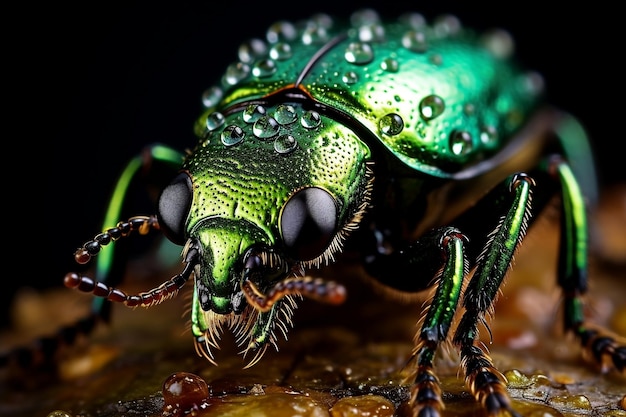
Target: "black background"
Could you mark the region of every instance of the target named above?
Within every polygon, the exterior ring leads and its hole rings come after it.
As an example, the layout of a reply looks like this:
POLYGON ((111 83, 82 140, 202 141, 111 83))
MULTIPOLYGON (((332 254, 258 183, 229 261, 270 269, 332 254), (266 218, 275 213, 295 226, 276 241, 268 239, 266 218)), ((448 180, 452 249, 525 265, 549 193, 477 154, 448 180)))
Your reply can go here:
POLYGON ((33 285, 40 288, 61 285, 64 273, 75 268, 72 255, 75 248, 98 232, 111 187, 122 166, 148 143, 161 142, 182 150, 194 145, 193 123, 202 110, 200 94, 215 82, 228 64, 236 60, 238 44, 250 37, 263 37, 268 26, 279 19, 298 20, 319 11, 342 16, 359 7, 372 7, 391 17, 408 10, 421 12, 429 21, 443 13, 455 14, 466 25, 479 29, 506 28, 515 36, 518 56, 527 66, 545 75, 549 101, 577 115, 591 134, 599 163, 601 185, 605 186, 625 181, 621 149, 625 140, 623 122, 623 26, 621 13, 595 2, 560 8, 545 2, 499 2, 497 6, 458 1, 416 2, 414 7, 402 2, 278 1, 268 2, 240 0, 221 3, 217 1, 164 3, 138 2, 85 3, 81 6, 33 5, 19 15, 4 14, 12 28, 6 41, 4 68, 16 70, 4 79, 17 94, 5 115, 18 126, 6 131, 6 182, 18 187, 16 191, 7 191, 4 199, 6 228, 4 253, 9 267, 3 279, 2 306, 9 306, 15 287, 33 285))

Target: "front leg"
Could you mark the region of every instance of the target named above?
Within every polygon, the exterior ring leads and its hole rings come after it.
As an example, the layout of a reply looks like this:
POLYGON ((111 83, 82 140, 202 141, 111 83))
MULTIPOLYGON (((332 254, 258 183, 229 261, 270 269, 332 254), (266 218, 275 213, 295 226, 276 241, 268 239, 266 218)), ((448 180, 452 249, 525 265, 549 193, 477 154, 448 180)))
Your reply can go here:
POLYGON ((437 244, 443 256, 443 267, 437 281, 436 291, 424 318, 419 332, 415 338, 415 346, 413 354, 417 361, 417 373, 411 389, 411 397, 410 401, 415 413, 420 417, 437 416, 443 405, 441 398, 441 391, 439 382, 434 372, 434 358, 439 345, 447 339, 449 329, 456 311, 464 279, 467 274, 468 266, 463 249, 467 239, 459 230, 449 227, 437 231, 437 244))
MULTIPOLYGON (((440 344, 446 340, 458 305, 464 278, 469 270, 464 250, 467 239, 457 228, 446 227, 431 232, 405 250, 396 252, 389 255, 376 257, 368 265, 370 273, 394 270, 393 276, 404 277, 415 274, 415 271, 435 271, 433 281, 436 285, 436 290, 433 298, 422 316, 420 330, 416 335, 413 356, 418 364, 414 381, 412 382, 410 403, 417 417, 438 416, 443 407, 440 384, 434 372, 434 359, 440 344)), ((411 283, 405 283, 404 288, 408 287, 411 283)))
POLYGON ((491 416, 505 411, 514 416, 519 416, 512 408, 504 377, 493 365, 487 354, 475 344, 478 336, 478 323, 484 322, 485 313, 490 312, 501 284, 508 270, 517 246, 524 236, 529 220, 532 179, 523 173, 512 176, 481 199, 470 214, 457 222, 460 227, 447 227, 434 230, 406 249, 374 257, 366 264, 369 273, 376 277, 384 277, 385 283, 404 291, 418 291, 432 285, 436 285, 434 296, 422 314, 420 330, 416 335, 413 356, 416 361, 416 375, 411 388, 411 404, 415 417, 438 417, 443 407, 440 385, 433 368, 435 356, 440 345, 448 339, 448 333, 458 308, 458 304, 469 269, 477 266, 472 280, 467 286, 464 301, 465 313, 458 327, 454 341, 460 352, 468 386, 473 395, 491 416), (486 238, 489 227, 482 218, 501 219, 486 238), (466 230, 477 239, 470 245, 462 230, 466 230), (414 279, 417 271, 432 280, 414 279))
POLYGON ((506 390, 506 379, 495 367, 487 353, 478 344, 478 323, 485 323, 485 314, 493 314, 493 307, 502 283, 511 265, 514 253, 525 234, 530 216, 531 189, 535 182, 525 174, 515 174, 508 180, 509 190, 514 197, 510 208, 490 235, 486 245, 477 260, 477 267, 465 292, 463 304, 465 311, 454 335, 453 342, 459 349, 467 386, 489 415, 498 415, 504 410, 515 416, 520 415, 512 409, 510 398, 506 390))

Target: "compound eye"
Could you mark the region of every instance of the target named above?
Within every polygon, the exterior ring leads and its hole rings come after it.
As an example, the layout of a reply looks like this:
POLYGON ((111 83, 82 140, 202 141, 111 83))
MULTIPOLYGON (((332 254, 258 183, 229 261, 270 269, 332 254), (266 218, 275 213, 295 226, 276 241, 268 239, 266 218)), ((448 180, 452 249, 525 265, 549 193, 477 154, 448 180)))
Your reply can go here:
POLYGON ((187 173, 181 172, 162 192, 159 198, 157 215, 161 229, 168 238, 174 243, 181 245, 185 244, 185 224, 192 202, 192 184, 191 179, 187 173))
POLYGON ((325 190, 315 187, 311 187, 296 192, 287 202, 283 208, 280 221, 281 234, 288 255, 299 260, 311 260, 323 253, 331 242, 336 232, 337 218, 337 206, 334 198, 325 190))

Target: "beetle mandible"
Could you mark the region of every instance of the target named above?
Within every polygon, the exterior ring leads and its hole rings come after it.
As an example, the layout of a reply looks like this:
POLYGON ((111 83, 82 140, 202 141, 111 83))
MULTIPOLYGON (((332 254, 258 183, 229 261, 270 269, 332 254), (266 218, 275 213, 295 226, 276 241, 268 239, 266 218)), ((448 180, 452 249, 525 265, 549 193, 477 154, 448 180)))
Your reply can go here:
POLYGON ((194 286, 191 317, 196 352, 211 362, 222 326, 234 328, 252 367, 269 347, 277 344, 277 332, 286 331, 300 296, 336 305, 347 296, 341 283, 307 277, 307 270, 340 260, 344 252, 357 252, 367 273, 382 284, 403 292, 419 292, 435 286, 435 295, 423 311, 413 353, 416 366, 410 401, 416 415, 438 416, 443 405, 433 362, 440 346, 449 339, 458 350, 468 389, 490 415, 504 411, 516 416, 506 390, 505 379, 478 342, 478 327, 490 313, 516 252, 530 224, 555 194, 560 196, 561 238, 557 277, 564 296, 564 325, 602 365, 624 371, 626 348, 611 337, 589 327, 584 318, 582 297, 587 288, 587 203, 595 198, 594 169, 585 133, 574 117, 543 103, 541 76, 519 67, 512 57, 511 39, 501 30, 480 35, 461 26, 458 20, 448 15, 429 25, 418 13, 409 13, 386 23, 371 9, 353 13, 349 25, 321 13, 301 23, 278 22, 268 29, 265 42, 256 39, 240 47, 239 61, 229 66, 220 80, 202 96, 207 109, 196 124, 197 146, 185 154, 157 144, 129 163, 116 185, 115 194, 123 197, 130 181, 147 162, 179 171, 160 195, 156 214, 118 221, 124 198, 113 199, 106 214, 105 230, 75 252, 76 262, 86 264, 98 254, 95 279, 75 273, 66 274, 65 285, 100 297, 91 317, 77 324, 76 329, 87 334, 106 313, 109 302, 121 302, 129 306, 151 306, 174 296, 190 278, 194 286), (130 295, 117 288, 120 278, 111 273, 114 248, 99 254, 104 247, 133 233, 145 234, 160 229, 171 241, 182 246, 182 272, 146 293, 130 295), (457 312, 463 309, 455 333, 449 332, 457 312))

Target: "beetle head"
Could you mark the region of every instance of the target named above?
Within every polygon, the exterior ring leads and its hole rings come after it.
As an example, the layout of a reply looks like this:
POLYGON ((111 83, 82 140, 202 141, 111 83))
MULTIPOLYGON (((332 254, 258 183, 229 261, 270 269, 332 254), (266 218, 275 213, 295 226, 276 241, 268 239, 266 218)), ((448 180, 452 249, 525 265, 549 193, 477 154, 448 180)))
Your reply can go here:
POLYGON ((298 294, 333 302, 339 299, 336 285, 304 278, 304 269, 331 261, 340 249, 343 240, 359 221, 368 204, 372 177, 368 166, 369 150, 351 130, 301 106, 283 104, 266 108, 258 105, 225 115, 209 115, 206 120, 220 120, 219 126, 209 131, 185 160, 182 171, 163 192, 159 201, 159 222, 166 235, 174 242, 185 246, 184 253, 193 247, 200 255, 194 269, 195 287, 192 308, 192 330, 196 338, 198 352, 212 361, 211 346, 217 346, 217 337, 224 325, 234 330, 240 343, 256 353, 252 363, 259 359, 268 344, 276 344, 275 329, 277 325, 285 334, 298 294))

